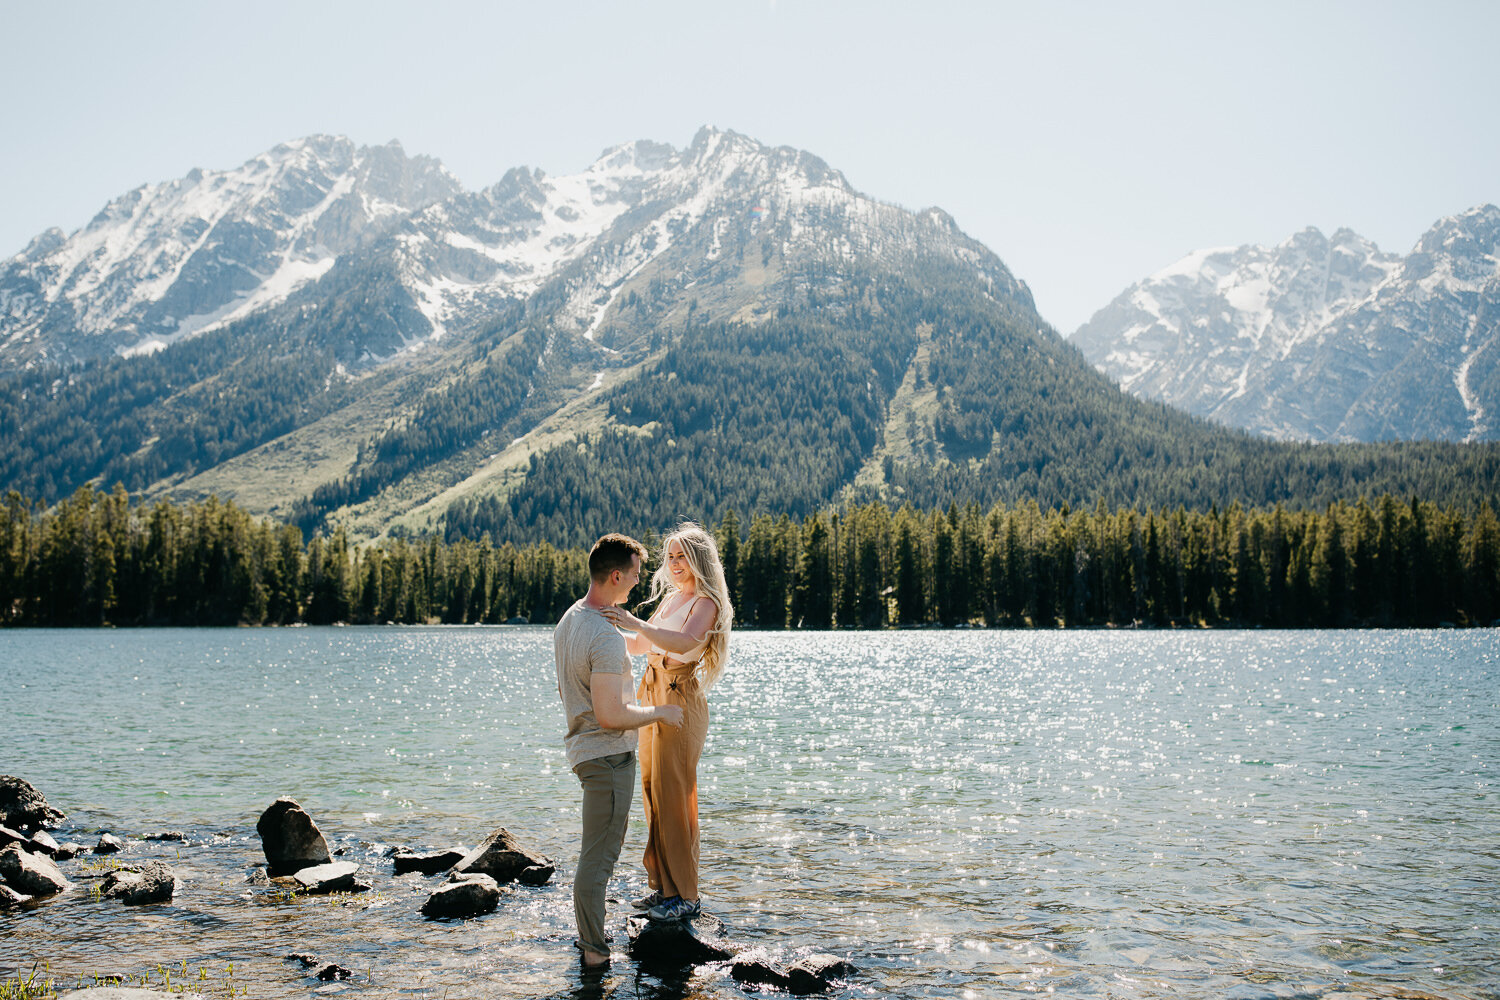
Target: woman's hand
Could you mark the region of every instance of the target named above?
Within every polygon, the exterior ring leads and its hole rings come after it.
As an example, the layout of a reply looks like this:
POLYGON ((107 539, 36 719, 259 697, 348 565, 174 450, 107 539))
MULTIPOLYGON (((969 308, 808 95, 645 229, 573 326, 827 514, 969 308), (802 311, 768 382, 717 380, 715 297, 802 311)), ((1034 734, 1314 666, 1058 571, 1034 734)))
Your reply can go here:
POLYGON ((620 629, 639 633, 647 623, 619 606, 610 606, 600 611, 612 625, 620 629))

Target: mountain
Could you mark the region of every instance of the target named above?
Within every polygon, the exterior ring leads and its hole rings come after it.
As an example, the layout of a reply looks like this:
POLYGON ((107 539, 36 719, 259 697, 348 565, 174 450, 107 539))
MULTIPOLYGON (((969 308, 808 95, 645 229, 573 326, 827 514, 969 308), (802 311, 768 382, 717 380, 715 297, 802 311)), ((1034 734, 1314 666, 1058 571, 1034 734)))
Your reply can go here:
POLYGON ((185 337, 224 326, 284 297, 327 272, 340 254, 355 249, 416 209, 456 194, 462 186, 433 159, 407 157, 397 142, 381 147, 356 147, 346 139, 317 136, 275 147, 234 170, 210 173, 196 169, 180 180, 135 189, 108 204, 90 223, 69 237, 54 228, 37 237, 22 253, 0 266, 0 364, 14 366, 40 360, 71 362, 105 356, 153 353, 185 337))
POLYGON ((1249 246, 1195 252, 1129 288, 1077 330, 1070 339, 1094 363, 1139 397, 1159 400, 1201 416, 1276 438, 1327 441, 1435 440, 1494 441, 1500 431, 1500 209, 1487 204, 1437 222, 1406 257, 1383 253, 1372 243, 1345 229, 1328 238, 1310 227, 1275 247, 1249 246))
POLYGON ((49 503, 86 484, 123 486, 146 500, 219 496, 310 529, 341 527, 355 537, 431 532, 573 544, 608 528, 659 529, 686 515, 717 521, 730 509, 804 514, 838 501, 1112 503, 1322 502, 1363 492, 1410 493, 1442 483, 1461 501, 1493 495, 1500 468, 1493 449, 1294 450, 1127 397, 1041 320, 1026 284, 938 208, 911 211, 867 196, 816 155, 706 128, 683 150, 645 141, 613 147, 581 173, 558 177, 518 167, 484 190, 462 191, 436 161, 320 137, 287 144, 226 175, 197 174, 120 199, 78 234, 48 234, 0 268, 0 486, 49 503))

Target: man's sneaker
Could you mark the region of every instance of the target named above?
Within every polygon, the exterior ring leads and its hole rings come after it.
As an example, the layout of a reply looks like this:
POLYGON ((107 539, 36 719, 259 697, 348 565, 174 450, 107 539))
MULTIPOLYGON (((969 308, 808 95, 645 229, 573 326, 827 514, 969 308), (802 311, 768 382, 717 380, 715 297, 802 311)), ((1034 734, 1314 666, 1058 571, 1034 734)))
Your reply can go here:
POLYGON ((681 920, 697 916, 701 911, 700 902, 686 900, 677 895, 646 911, 650 920, 660 922, 668 922, 681 920))
POLYGON ((649 910, 662 904, 666 899, 659 890, 652 889, 647 895, 631 901, 631 907, 637 910, 649 910))

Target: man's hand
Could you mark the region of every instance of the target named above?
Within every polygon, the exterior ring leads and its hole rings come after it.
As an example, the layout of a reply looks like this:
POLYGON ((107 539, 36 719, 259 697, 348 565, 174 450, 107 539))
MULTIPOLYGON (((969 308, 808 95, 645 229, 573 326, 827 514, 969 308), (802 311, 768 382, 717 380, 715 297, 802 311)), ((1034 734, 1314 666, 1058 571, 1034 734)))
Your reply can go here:
POLYGON ((681 706, 668 704, 657 706, 653 709, 658 715, 658 720, 679 729, 684 721, 684 711, 681 706))

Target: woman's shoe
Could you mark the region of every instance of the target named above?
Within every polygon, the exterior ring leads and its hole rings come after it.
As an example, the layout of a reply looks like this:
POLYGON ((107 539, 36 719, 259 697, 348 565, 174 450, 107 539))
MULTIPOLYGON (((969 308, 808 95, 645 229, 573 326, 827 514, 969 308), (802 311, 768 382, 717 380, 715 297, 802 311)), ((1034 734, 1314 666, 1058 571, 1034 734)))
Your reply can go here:
POLYGON ((697 916, 701 913, 701 907, 699 902, 686 900, 677 895, 646 911, 650 920, 660 922, 668 922, 686 919, 697 916))
POLYGON ((662 904, 666 899, 659 890, 653 889, 646 895, 632 901, 630 906, 637 910, 649 910, 662 904))

